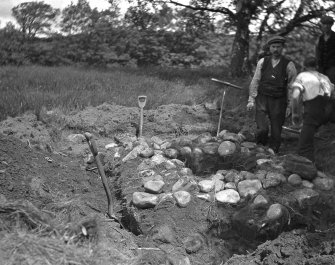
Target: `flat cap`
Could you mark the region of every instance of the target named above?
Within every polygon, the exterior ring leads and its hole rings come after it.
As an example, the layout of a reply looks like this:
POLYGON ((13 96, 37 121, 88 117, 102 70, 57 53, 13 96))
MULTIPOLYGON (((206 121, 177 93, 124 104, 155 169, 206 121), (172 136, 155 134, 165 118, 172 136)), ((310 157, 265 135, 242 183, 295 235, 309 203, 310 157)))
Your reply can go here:
POLYGON ((332 24, 334 23, 334 19, 332 17, 328 16, 322 16, 320 22, 323 24, 332 24))
POLYGON ((268 39, 267 44, 268 45, 270 45, 274 43, 285 43, 286 39, 284 37, 276 35, 277 36, 273 36, 268 39))

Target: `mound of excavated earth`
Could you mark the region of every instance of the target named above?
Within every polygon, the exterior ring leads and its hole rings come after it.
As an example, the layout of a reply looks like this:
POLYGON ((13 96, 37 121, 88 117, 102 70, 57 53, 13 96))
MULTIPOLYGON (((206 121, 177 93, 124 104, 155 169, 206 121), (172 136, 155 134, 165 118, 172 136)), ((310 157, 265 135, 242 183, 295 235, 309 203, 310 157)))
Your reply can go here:
MULTIPOLYGON (((318 157, 320 164, 331 169, 324 172, 318 171, 311 162, 294 154, 297 138, 291 135, 285 135, 281 153, 276 155, 270 150, 253 142, 253 121, 244 113, 224 112, 221 133, 216 137, 218 111, 199 106, 166 105, 154 110, 145 111, 143 137, 138 137, 139 112, 137 108, 128 108, 114 105, 104 104, 96 108, 89 108, 67 116, 56 110, 41 113, 38 120, 32 113, 2 121, 0 125, 0 132, 9 136, 1 135, 0 193, 7 199, 27 198, 41 208, 62 195, 79 199, 72 217, 77 218, 90 212, 94 209, 101 213, 106 211, 107 203, 95 161, 82 134, 87 131, 93 133, 113 196, 115 213, 124 228, 132 232, 136 244, 138 264, 331 264, 335 246, 331 236, 332 225, 335 221, 334 203, 334 169, 329 166, 330 162, 318 157), (11 136, 19 138, 21 143, 11 136)), ((335 155, 331 145, 335 139, 335 135, 327 132, 328 126, 320 132, 328 136, 328 146, 323 142, 317 142, 317 151, 330 156, 335 155)))

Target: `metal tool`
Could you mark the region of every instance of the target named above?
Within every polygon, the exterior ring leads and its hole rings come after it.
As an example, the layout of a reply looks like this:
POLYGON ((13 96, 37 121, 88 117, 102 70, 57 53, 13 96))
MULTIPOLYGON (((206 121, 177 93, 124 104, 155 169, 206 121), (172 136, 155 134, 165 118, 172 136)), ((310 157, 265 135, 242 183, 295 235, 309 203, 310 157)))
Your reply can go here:
POLYGON ((226 90, 226 86, 232 87, 241 90, 243 90, 243 88, 239 86, 232 84, 231 83, 220 80, 213 78, 211 78, 212 81, 220 83, 225 85, 223 91, 221 103, 219 119, 217 131, 217 135, 216 135, 218 138, 220 131, 222 117, 223 107, 225 96, 226 90))
POLYGON ((296 129, 291 128, 286 126, 282 126, 282 128, 284 131, 292 133, 297 134, 299 135, 301 131, 296 129))
POLYGON ((222 117, 223 107, 224 101, 226 90, 224 89, 223 91, 221 103, 220 112, 218 126, 217 131, 217 135, 216 135, 218 138, 220 131, 222 117))
POLYGON ((98 171, 101 177, 104 189, 106 193, 107 197, 108 205, 108 209, 107 213, 110 218, 116 220, 118 223, 118 221, 114 214, 113 206, 113 202, 111 192, 108 185, 107 179, 105 174, 104 169, 99 157, 97 147, 95 142, 91 133, 86 132, 84 135, 86 139, 90 149, 93 155, 97 165, 98 171))
MULTIPOLYGON (((294 129, 286 126, 282 126, 282 129, 287 132, 293 133, 297 135, 300 135, 301 131, 301 130, 294 129)), ((323 137, 318 136, 314 136, 314 138, 321 140, 322 140, 326 141, 327 139, 323 137)))
POLYGON ((143 110, 146 104, 147 96, 143 95, 139 95, 141 96, 138 96, 138 104, 140 108, 140 119, 139 134, 139 138, 142 137, 143 123, 143 110))
POLYGON ((243 88, 234 84, 232 84, 228 82, 214 78, 211 78, 212 81, 224 84, 231 87, 241 90, 245 90, 243 88))

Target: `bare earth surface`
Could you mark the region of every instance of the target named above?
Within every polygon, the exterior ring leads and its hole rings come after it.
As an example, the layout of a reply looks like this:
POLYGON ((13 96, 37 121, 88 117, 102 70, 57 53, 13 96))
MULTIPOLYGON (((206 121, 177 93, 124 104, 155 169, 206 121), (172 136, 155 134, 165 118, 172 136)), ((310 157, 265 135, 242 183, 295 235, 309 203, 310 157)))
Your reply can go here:
MULTIPOLYGON (((123 163, 121 160, 129 151, 125 145, 117 149, 105 149, 106 145, 115 141, 115 137, 135 137, 138 132, 139 108, 128 108, 121 106, 105 104, 95 108, 91 107, 79 112, 66 116, 57 110, 47 111, 43 110, 37 118, 34 114, 27 114, 0 122, 0 217, 5 225, 8 215, 4 215, 9 204, 27 200, 37 207, 41 214, 51 213, 46 222, 49 226, 82 224, 87 220, 96 219, 97 239, 86 243, 82 248, 87 251, 78 262, 82 264, 232 264, 236 265, 257 264, 310 264, 335 264, 335 233, 333 208, 323 212, 324 221, 316 220, 314 230, 303 226, 282 233, 277 237, 268 241, 251 240, 248 234, 232 232, 231 227, 225 224, 225 219, 244 206, 215 207, 212 202, 196 198, 186 207, 179 207, 172 201, 167 200, 153 208, 140 210, 126 206, 135 191, 143 191, 142 182, 138 174, 138 167, 144 159, 138 158, 123 163), (113 194, 115 213, 121 224, 108 218, 106 214, 107 204, 106 196, 95 164, 88 164, 90 153, 87 143, 81 138, 71 138, 71 135, 84 133, 91 132, 95 137, 99 151, 104 152, 105 169, 113 194), (201 246, 199 250, 191 251, 197 244, 201 246), (117 151, 120 155, 120 159, 114 159, 117 151), (184 251, 188 243, 191 250, 184 251)), ((218 115, 218 109, 209 109, 203 106, 166 105, 154 110, 145 111, 143 134, 147 139, 155 136, 171 141, 181 136, 194 137, 205 133, 216 134, 218 115)), ((335 167, 331 158, 335 158, 335 139, 334 126, 326 126, 319 132, 328 141, 317 141, 318 162, 330 176, 335 175, 335 167)), ((252 141, 253 123, 248 113, 224 112, 221 128, 235 133, 242 132, 252 141)), ((0 235, 4 236, 0 241, 0 256, 10 264, 32 264, 23 259, 22 254, 17 261, 4 245, 9 228, 0 225, 0 235)), ((284 134, 284 143, 280 155, 294 152, 297 141, 296 136, 284 134)), ((156 168, 161 172, 166 183, 165 190, 168 191, 177 180, 176 171, 156 168)), ((333 190, 325 193, 330 202, 334 203, 333 190)), ((194 180, 199 181, 208 176, 204 175, 195 175, 194 180)), ((36 265, 44 262, 34 260, 36 265)))

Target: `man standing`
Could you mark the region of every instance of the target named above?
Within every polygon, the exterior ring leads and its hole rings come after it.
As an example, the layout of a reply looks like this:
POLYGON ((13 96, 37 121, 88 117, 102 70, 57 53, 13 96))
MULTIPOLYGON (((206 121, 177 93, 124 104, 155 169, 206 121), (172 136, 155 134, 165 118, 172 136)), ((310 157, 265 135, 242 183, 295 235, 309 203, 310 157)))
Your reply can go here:
POLYGON ((247 107, 249 111, 256 107, 256 126, 257 124, 256 141, 258 144, 267 145, 269 140, 269 147, 276 153, 277 153, 281 144, 281 133, 285 118, 289 111, 288 102, 289 87, 295 78, 297 73, 294 63, 282 55, 283 47, 284 49, 285 38, 280 36, 274 36, 269 39, 267 43, 271 56, 266 56, 258 61, 254 75, 249 88, 249 97, 247 107), (271 133, 270 142, 268 137, 269 130, 268 117, 270 121, 271 133))
POLYGON ((332 83, 335 83, 335 32, 331 29, 334 23, 334 19, 329 16, 323 16, 321 19, 321 27, 323 34, 319 38, 318 43, 316 47, 316 55, 318 67, 318 71, 323 74, 327 75, 332 83))
POLYGON ((323 124, 330 122, 335 122, 335 105, 333 100, 330 99, 334 97, 334 86, 330 81, 328 77, 316 71, 317 62, 315 57, 310 57, 305 60, 304 64, 306 71, 300 73, 296 78, 292 85, 293 92, 292 93, 292 121, 294 125, 299 125, 299 104, 300 98, 302 99, 304 108, 303 119, 303 124, 300 135, 298 147, 298 154, 305 157, 314 162, 314 135, 317 129, 323 124))

